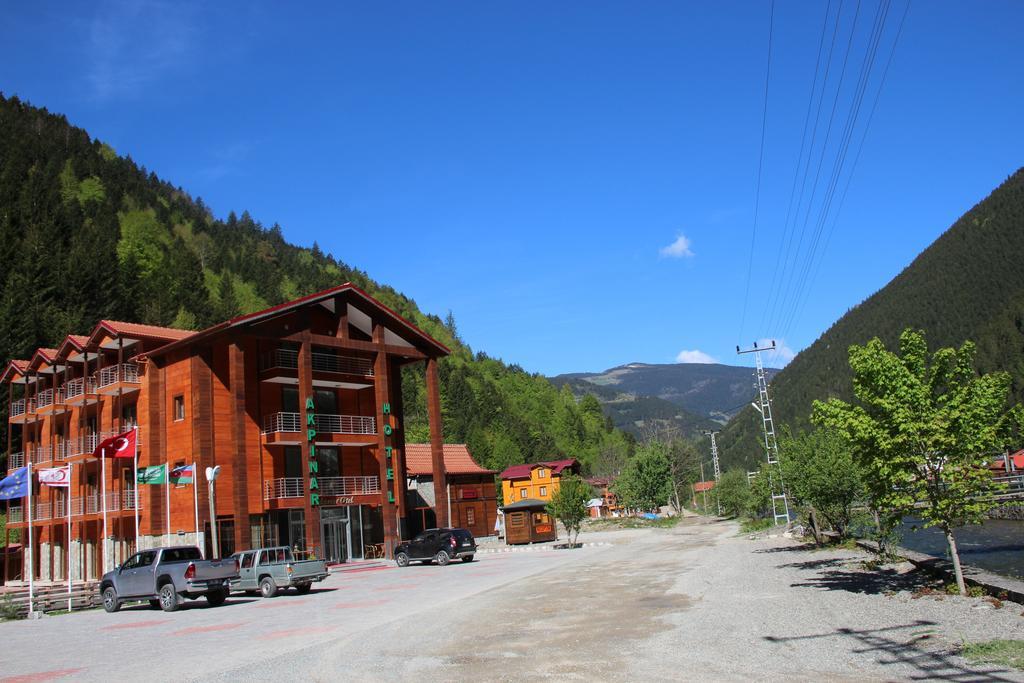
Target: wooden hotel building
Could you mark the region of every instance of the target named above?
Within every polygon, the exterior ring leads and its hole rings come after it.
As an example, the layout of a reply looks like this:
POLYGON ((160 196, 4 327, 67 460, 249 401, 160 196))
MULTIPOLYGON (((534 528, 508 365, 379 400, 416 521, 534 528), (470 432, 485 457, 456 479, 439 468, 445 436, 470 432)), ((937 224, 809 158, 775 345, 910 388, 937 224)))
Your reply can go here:
MULTIPOLYGON (((449 349, 353 285, 347 284, 194 332, 103 320, 86 336, 68 335, 58 349, 38 349, 30 359, 9 361, 0 379, 8 385, 9 403, 7 472, 31 463, 34 470, 72 464, 69 489, 33 485, 33 551, 24 553, 37 579, 65 580, 70 552, 72 579, 95 579, 135 551, 135 506, 139 508, 139 547, 195 543, 217 557, 261 545, 285 544, 337 562, 371 554, 390 555, 395 543, 408 536, 401 369, 413 363, 425 367, 430 434, 429 449, 437 524, 447 526, 447 484, 443 458, 437 362, 449 349), (102 439, 137 427, 139 467, 196 463, 193 484, 136 485, 132 459, 94 460, 93 451, 102 439), (205 467, 221 467, 215 486, 215 519, 211 519, 205 467), (212 548, 211 524, 217 524, 218 548, 212 548), (103 539, 103 507, 107 510, 107 538, 103 539), (106 506, 100 476, 105 469, 106 506), (67 523, 68 505, 71 513, 70 540, 67 523)), ((27 542, 25 499, 9 502, 8 531, 21 529, 21 543, 27 542)))

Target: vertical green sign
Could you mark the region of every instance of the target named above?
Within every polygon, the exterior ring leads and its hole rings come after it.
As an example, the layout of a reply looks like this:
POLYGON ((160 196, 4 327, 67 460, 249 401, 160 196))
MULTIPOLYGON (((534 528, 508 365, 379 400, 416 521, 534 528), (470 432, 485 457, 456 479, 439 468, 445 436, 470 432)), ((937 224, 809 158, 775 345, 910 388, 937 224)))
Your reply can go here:
POLYGON ((309 468, 309 488, 310 502, 311 506, 320 506, 320 501, 319 486, 317 477, 318 473, 318 465, 315 441, 316 435, 316 420, 315 405, 312 397, 307 397, 305 404, 306 416, 306 429, 309 458, 308 456, 309 468))

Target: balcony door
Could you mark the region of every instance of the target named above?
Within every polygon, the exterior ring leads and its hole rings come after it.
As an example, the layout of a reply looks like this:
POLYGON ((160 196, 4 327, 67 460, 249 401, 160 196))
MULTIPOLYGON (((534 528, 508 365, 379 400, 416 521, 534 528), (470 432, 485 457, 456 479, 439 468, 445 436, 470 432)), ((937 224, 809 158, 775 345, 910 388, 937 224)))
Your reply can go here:
POLYGON ((289 386, 283 386, 281 397, 281 412, 290 413, 299 413, 299 393, 297 387, 289 386))
POLYGON ((315 404, 317 413, 331 415, 338 414, 337 401, 337 396, 336 392, 332 390, 315 389, 315 404))

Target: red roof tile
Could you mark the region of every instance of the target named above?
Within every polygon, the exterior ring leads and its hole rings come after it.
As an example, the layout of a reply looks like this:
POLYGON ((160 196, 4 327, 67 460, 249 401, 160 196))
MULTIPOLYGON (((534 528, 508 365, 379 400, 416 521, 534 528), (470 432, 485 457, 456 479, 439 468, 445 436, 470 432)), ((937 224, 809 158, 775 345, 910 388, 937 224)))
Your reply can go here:
POLYGON ((2 374, 0 374, 0 383, 7 382, 12 374, 24 375, 29 365, 29 360, 11 360, 4 368, 2 374))
POLYGON ((516 479, 529 478, 532 470, 539 467, 546 467, 551 468, 554 474, 560 474, 564 469, 578 467, 578 462, 574 459, 562 459, 564 460, 542 462, 529 464, 515 465, 509 467, 500 474, 501 479, 516 479))
POLYGON ((133 337, 140 337, 159 340, 177 341, 193 335, 194 331, 112 320, 101 320, 97 327, 101 327, 113 333, 133 337))
POLYGON ((702 492, 711 490, 715 486, 716 482, 714 481, 703 481, 701 482, 696 482, 693 486, 694 492, 702 492))
MULTIPOLYGON (((465 444, 443 444, 443 455, 446 472, 450 474, 495 474, 495 471, 483 468, 474 461, 465 444)), ((432 474, 432 465, 430 444, 407 444, 405 446, 406 469, 410 476, 424 476, 432 474)))

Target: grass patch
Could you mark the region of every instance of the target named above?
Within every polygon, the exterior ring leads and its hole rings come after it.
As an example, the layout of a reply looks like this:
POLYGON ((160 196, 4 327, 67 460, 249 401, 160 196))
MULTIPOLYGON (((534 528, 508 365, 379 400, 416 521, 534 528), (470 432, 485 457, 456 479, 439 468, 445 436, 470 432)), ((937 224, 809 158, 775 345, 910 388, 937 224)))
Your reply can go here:
POLYGON ((671 528, 677 526, 683 517, 677 516, 652 519, 648 519, 641 517, 626 517, 593 519, 585 522, 583 529, 590 531, 599 531, 615 529, 660 528, 671 528))
POLYGON ((741 520, 740 534, 743 534, 761 531, 775 527, 774 521, 766 518, 764 519, 745 519, 741 520))
POLYGON ((995 664, 1024 670, 1024 640, 992 640, 975 643, 965 643, 960 653, 967 659, 974 662, 995 664))

